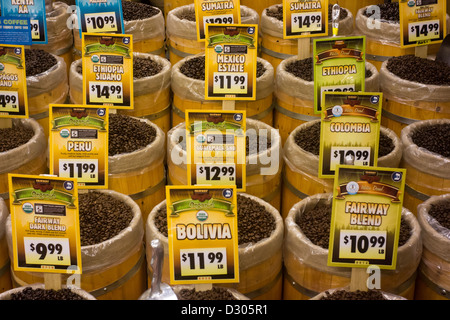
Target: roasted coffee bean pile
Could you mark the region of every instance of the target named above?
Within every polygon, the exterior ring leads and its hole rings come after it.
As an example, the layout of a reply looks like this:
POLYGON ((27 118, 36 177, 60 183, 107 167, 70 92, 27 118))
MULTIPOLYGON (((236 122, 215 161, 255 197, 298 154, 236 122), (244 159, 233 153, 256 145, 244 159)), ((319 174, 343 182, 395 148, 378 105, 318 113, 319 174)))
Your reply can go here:
MULTIPOLYGON (((272 10, 266 9, 266 12, 267 16, 272 17, 280 21, 283 21, 283 5, 276 5, 276 10, 272 10)), ((341 20, 346 18, 348 16, 348 12, 341 7, 339 19, 341 20)), ((328 9, 328 15, 330 22, 332 19, 332 12, 333 4, 329 4, 328 9)))
POLYGON ((265 207, 254 200, 238 194, 237 198, 238 210, 238 244, 256 243, 266 238, 269 238, 276 227, 275 220, 271 213, 266 210, 265 207))
POLYGON ((124 21, 140 20, 147 19, 156 15, 161 11, 157 8, 147 4, 131 1, 122 1, 122 5, 123 17, 124 21))
POLYGON ((441 226, 445 228, 450 229, 450 201, 444 201, 446 202, 436 203, 432 204, 429 210, 428 214, 436 220, 441 226))
POLYGON ((17 124, 12 126, 11 128, 0 128, 0 152, 8 151, 16 148, 26 143, 33 137, 34 133, 32 129, 21 124, 17 124))
MULTIPOLYGON (((286 71, 294 75, 294 76, 309 82, 312 82, 314 79, 314 73, 313 58, 305 58, 307 59, 297 60, 293 61, 285 65, 285 71, 286 71)), ((365 77, 370 78, 373 74, 370 69, 365 69, 365 77)))
MULTIPOLYGON (((255 243, 271 236, 276 227, 274 218, 263 206, 252 199, 238 194, 237 198, 238 208, 238 244, 255 243)), ((165 206, 163 206, 156 212, 154 221, 155 225, 160 233, 166 237, 168 236, 167 225, 167 211, 165 206)))
POLYGON ((443 86, 450 86, 450 66, 444 62, 422 58, 412 55, 405 55, 403 56, 393 57, 389 59, 386 66, 389 71, 402 79, 423 84, 443 86))
POLYGON ((96 191, 90 191, 89 193, 79 193, 79 213, 81 246, 87 246, 97 244, 112 238, 128 227, 133 217, 133 213, 131 207, 122 201, 108 194, 96 191))
POLYGON ((25 49, 25 55, 26 73, 26 77, 38 75, 48 70, 57 64, 57 59, 51 54, 43 50, 39 49, 25 49))
MULTIPOLYGON (((400 18, 400 14, 398 2, 392 2, 388 3, 382 3, 377 5, 380 9, 380 17, 381 21, 384 21, 394 23, 399 23, 400 18)), ((374 10, 370 10, 366 9, 364 12, 364 16, 370 17, 375 14, 374 10)))
POLYGON ((187 21, 195 22, 196 20, 195 14, 195 10, 184 10, 184 11, 180 13, 177 17, 181 20, 189 20, 187 21))
POLYGON ((319 300, 387 300, 380 291, 376 290, 360 291, 361 290, 353 291, 340 290, 336 290, 331 293, 328 291, 326 291, 324 296, 319 300))
MULTIPOLYGON (((205 81, 205 56, 203 55, 201 56, 195 57, 186 61, 181 65, 180 70, 181 73, 190 78, 205 81)), ((265 66, 261 62, 257 62, 257 70, 256 74, 258 78, 264 74, 266 70, 265 66)))
POLYGON ((251 155, 259 153, 266 151, 271 148, 271 143, 270 136, 267 136, 266 141, 263 140, 265 139, 258 136, 256 138, 252 136, 251 142, 250 143, 250 138, 247 134, 246 141, 246 156, 251 155))
POLYGON ((152 143, 155 139, 157 133, 155 128, 142 121, 135 118, 119 114, 109 114, 110 121, 109 126, 109 157, 118 154, 130 153, 145 147, 152 143))
MULTIPOLYGON (((146 77, 150 77, 160 73, 163 68, 164 67, 151 58, 147 58, 135 57, 133 60, 133 79, 141 79, 146 77)), ((78 64, 76 71, 80 74, 82 74, 82 64, 78 64)))
MULTIPOLYGON (((295 143, 302 149, 311 153, 318 156, 320 153, 320 140, 321 124, 322 123, 318 122, 303 130, 299 130, 294 138, 295 143)), ((379 150, 378 156, 382 157, 389 154, 394 150, 395 146, 392 139, 380 131, 379 150)))
MULTIPOLYGON (((315 207, 310 210, 303 212, 297 216, 295 222, 299 227, 305 236, 315 245, 325 249, 329 249, 329 241, 332 209, 331 205, 319 202, 315 207)), ((399 236, 399 247, 403 246, 410 238, 412 229, 402 216, 401 220, 399 236)))
POLYGON ((134 58, 133 61, 133 75, 134 79, 139 79, 156 75, 156 74, 160 73, 163 68, 164 67, 157 62, 152 59, 140 58, 134 58))
POLYGON ((441 124, 437 124, 419 127, 412 134, 411 138, 414 144, 444 157, 450 158, 450 123, 443 123, 441 124))
POLYGON ((21 291, 16 293, 12 293, 9 300, 86 300, 85 298, 73 292, 72 290, 65 288, 59 290, 36 288, 34 289, 30 287, 26 287, 21 291))
POLYGON ((197 291, 194 289, 183 289, 179 291, 178 296, 179 300, 237 300, 226 288, 216 287, 211 288, 213 289, 201 291, 197 291))

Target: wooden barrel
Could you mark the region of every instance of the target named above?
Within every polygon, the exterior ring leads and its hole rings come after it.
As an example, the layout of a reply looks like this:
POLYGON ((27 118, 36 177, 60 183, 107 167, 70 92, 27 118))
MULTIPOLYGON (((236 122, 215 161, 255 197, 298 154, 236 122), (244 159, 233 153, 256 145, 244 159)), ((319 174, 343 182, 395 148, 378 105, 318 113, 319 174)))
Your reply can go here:
POLYGON ((417 122, 406 127, 402 130, 401 137, 403 148, 403 156, 401 166, 407 170, 405 185, 404 206, 416 215, 418 205, 427 200, 434 195, 440 195, 450 193, 450 163, 449 159, 436 153, 428 151, 427 149, 417 146, 411 138, 413 133, 420 128, 435 124, 446 123, 450 123, 450 119, 438 119, 434 120, 425 120, 417 122))
POLYGON ((241 0, 240 3, 245 6, 251 8, 257 12, 259 16, 262 16, 264 10, 269 7, 277 4, 281 4, 283 0, 260 0, 256 1, 252 0, 241 0))
MULTIPOLYGON (((261 133, 270 136, 271 144, 270 149, 256 154, 251 154, 246 157, 246 193, 253 195, 269 203, 279 211, 281 207, 281 182, 282 166, 280 138, 276 130, 265 124, 257 120, 247 119, 247 135, 249 138, 249 143, 254 140, 250 138, 256 136, 252 135, 255 131, 257 136, 261 129, 261 133)), ((187 185, 187 171, 185 144, 185 124, 183 123, 170 130, 168 134, 167 142, 168 146, 167 153, 168 179, 168 183, 172 185, 187 185)))
POLYGON ((400 137, 402 129, 411 124, 420 120, 437 119, 446 119, 450 118, 450 85, 445 85, 441 86, 435 85, 423 84, 416 82, 405 80, 395 75, 387 69, 387 60, 382 65, 380 72, 380 89, 383 93, 383 100, 384 98, 382 117, 382 125, 392 129, 400 137))
MULTIPOLYGON (((276 75, 275 86, 275 90, 276 102, 274 116, 274 128, 279 129, 283 145, 290 134, 295 128, 304 123, 313 120, 320 119, 320 115, 314 113, 314 81, 308 81, 295 76, 286 70, 286 66, 293 62, 297 61, 298 57, 291 57, 281 62, 276 75)), ((365 78, 365 92, 379 92, 379 74, 375 67, 366 61, 366 70, 370 70, 372 76, 365 78)))
POLYGON ((9 214, 8 208, 4 200, 0 197, 0 294, 11 289, 12 289, 11 275, 10 270, 10 260, 9 256, 6 235, 6 221, 9 214))
POLYGON ((71 17, 71 11, 67 3, 58 1, 51 4, 51 10, 46 12, 46 19, 48 43, 46 44, 34 44, 30 47, 33 49, 41 49, 61 57, 65 60, 67 73, 68 75, 70 66, 73 60, 73 34, 72 29, 69 29, 68 22, 71 17))
POLYGON ((170 11, 182 6, 183 6, 195 3, 194 2, 194 0, 164 0, 164 13, 167 19, 168 14, 170 11))
MULTIPOLYGON (((191 78, 186 76, 180 72, 180 68, 186 61, 197 57, 204 56, 204 54, 201 54, 187 57, 181 60, 172 67, 172 79, 171 86, 173 94, 172 115, 172 128, 184 121, 186 109, 205 109, 222 110, 222 101, 205 100, 205 81, 191 78)), ((235 110, 246 110, 247 119, 249 118, 261 121, 271 126, 273 125, 273 110, 274 106, 273 99, 274 83, 273 68, 268 62, 258 57, 257 61, 261 63, 266 70, 263 75, 257 78, 256 83, 256 100, 252 101, 240 100, 235 101, 235 110)))
POLYGON ((52 54, 57 60, 57 64, 44 72, 33 76, 27 76, 27 94, 28 100, 29 116, 37 121, 43 128, 45 136, 49 137, 49 104, 65 104, 68 96, 69 87, 67 69, 66 64, 63 58, 52 54))
MULTIPOLYGON (((282 254, 281 250, 282 246, 284 230, 283 222, 279 213, 276 209, 266 202, 256 197, 241 192, 240 195, 247 197, 257 202, 265 207, 267 211, 271 213, 275 219, 276 227, 269 238, 266 238, 256 243, 239 244, 239 264, 240 282, 236 284, 224 284, 223 286, 235 289, 252 300, 280 300, 282 291, 282 254)), ((154 239, 159 239, 163 245, 165 254, 162 275, 162 282, 170 283, 168 244, 167 236, 161 233, 155 223, 155 217, 160 208, 166 206, 166 201, 164 200, 152 210, 146 224, 146 247, 147 265, 151 265, 149 260, 152 255, 150 241, 154 239)), ((151 281, 151 277, 148 284, 150 287, 151 281)))
MULTIPOLYGON (((195 7, 193 3, 191 4, 178 7, 170 11, 167 16, 167 45, 169 52, 169 58, 172 64, 174 64, 186 57, 193 55, 200 54, 205 52, 205 41, 197 41, 197 34, 196 21, 179 18, 187 14, 193 14, 195 17, 195 7)), ((256 11, 245 6, 241 6, 241 24, 259 24, 259 17, 256 11)))
MULTIPOLYGON (((321 300, 335 293, 335 292, 344 290, 345 291, 349 291, 350 289, 348 285, 347 287, 337 288, 328 290, 328 289, 318 294, 310 299, 308 300, 321 300)), ((383 291, 381 291, 381 294, 384 300, 396 300, 394 301, 401 300, 409 300, 404 297, 398 295, 383 291)), ((358 300, 360 299, 356 299, 354 301, 358 300)), ((369 300, 371 299, 366 299, 369 300)))
MULTIPOLYGON (((150 59, 157 62, 163 68, 157 75, 141 78, 134 78, 133 82, 134 106, 134 110, 117 110, 118 113, 146 119, 152 121, 166 133, 171 127, 171 91, 170 87, 171 79, 171 64, 167 59, 156 55, 143 53, 133 52, 133 58, 150 59)), ((69 81, 70 87, 69 96, 72 104, 83 104, 83 80, 80 71, 82 64, 82 59, 78 59, 72 63, 69 75, 69 81)))
MULTIPOLYGON (((380 26, 377 29, 372 23, 373 19, 369 18, 363 14, 369 6, 366 6, 359 9, 356 15, 355 22, 355 28, 357 33, 366 36, 366 59, 371 63, 380 71, 382 64, 390 58, 397 56, 410 55, 415 55, 415 48, 402 48, 400 44, 400 24, 384 21, 379 21, 380 26)), ((435 55, 438 51, 441 45, 439 44, 428 45, 428 55, 435 55)), ((449 17, 447 14, 447 25, 449 21, 449 17)))
MULTIPOLYGON (((45 285, 42 283, 36 283, 28 285, 22 287, 14 288, 0 294, 0 300, 11 300, 11 296, 14 294, 17 294, 21 292, 27 288, 30 288, 34 290, 39 289, 45 289, 45 285)), ((97 300, 96 298, 89 293, 84 290, 75 287, 71 287, 69 288, 72 293, 76 294, 85 300, 97 300)), ((62 286, 62 289, 68 288, 66 286, 62 286)))
POLYGON ((32 128, 34 132, 33 137, 26 143, 18 147, 8 151, 0 153, 0 198, 4 199, 9 210, 9 198, 8 173, 12 173, 38 175, 48 173, 47 162, 47 138, 44 133, 43 129, 35 119, 13 119, 13 126, 18 125, 22 125, 28 128, 32 128))
MULTIPOLYGON (((281 5, 277 4, 266 8, 263 12, 261 16, 260 32, 261 36, 261 57, 271 63, 276 71, 278 66, 282 61, 298 54, 298 39, 283 39, 283 22, 271 16, 267 15, 267 10, 276 12, 281 5)), ((353 31, 353 14, 344 8, 340 8, 347 11, 347 17, 340 22, 338 35, 341 36, 350 35, 353 31)), ((328 35, 332 35, 332 28, 330 23, 328 35)), ((312 52, 312 42, 314 38, 311 38, 311 54, 312 52)))
MULTIPOLYGON (((145 19, 139 20, 124 21, 124 34, 132 34, 133 38, 133 52, 148 53, 158 55, 165 58, 165 23, 162 11, 155 7, 155 8, 159 10, 159 13, 151 17, 145 19)), ((79 29, 73 29, 74 39, 74 59, 76 60, 81 58, 82 40, 80 36, 79 29)))
POLYGON ((430 215, 431 206, 438 204, 450 203, 450 193, 439 196, 433 196, 423 203, 418 206, 417 218, 422 230, 423 248, 422 258, 418 270, 418 275, 416 283, 415 300, 450 300, 450 253, 448 249, 450 247, 449 230, 440 224, 435 218, 430 215))
MULTIPOLYGON (((332 193, 321 193, 304 199, 293 206, 285 220, 285 238, 283 248, 284 265, 285 269, 284 277, 283 300, 307 300, 325 290, 343 287, 350 285, 351 268, 337 267, 328 266, 328 250, 312 243, 307 237, 296 222, 299 216, 314 209, 317 205, 322 204, 331 206, 333 197, 332 193)), ((416 272, 420 261, 422 250, 421 230, 417 220, 413 214, 405 208, 402 208, 402 217, 411 229, 410 236, 406 243, 398 248, 396 270, 381 270, 381 277, 380 282, 381 290, 395 294, 413 300, 414 294, 416 272)))
POLYGON ((143 219, 145 222, 148 214, 154 206, 162 201, 165 197, 165 188, 166 180, 164 160, 165 160, 165 134, 160 128, 150 121, 145 119, 136 118, 155 128, 157 133, 155 140, 144 148, 128 153, 120 154, 109 157, 108 189, 114 190, 118 192, 129 196, 137 203, 142 213, 143 219))
MULTIPOLYGON (((82 273, 80 277, 80 287, 99 300, 137 300, 142 293, 146 290, 147 286, 144 240, 144 227, 141 212, 136 203, 129 196, 110 190, 97 190, 122 201, 132 208, 133 217, 129 225, 116 236, 97 244, 81 247, 82 273)), ((14 287, 19 287, 35 283, 43 283, 43 273, 16 271, 12 270, 12 279, 14 287)), ((12 258, 12 235, 9 229, 7 235, 10 258, 12 258)), ((69 276, 62 274, 62 284, 72 284, 69 276)), ((9 216, 6 226, 11 229, 11 220, 9 216)))
MULTIPOLYGON (((318 119, 302 124, 293 131, 286 142, 283 149, 284 166, 283 175, 282 204, 282 215, 285 219, 294 204, 301 200, 318 193, 327 193, 333 191, 334 179, 326 179, 318 177, 319 171, 319 155, 315 155, 301 148, 295 141, 295 137, 299 131, 304 130, 322 121, 318 119)), ((382 127, 379 130, 393 142, 394 148, 390 153, 378 159, 378 166, 385 167, 395 168, 399 166, 402 158, 402 145, 400 139, 392 130, 382 127)))

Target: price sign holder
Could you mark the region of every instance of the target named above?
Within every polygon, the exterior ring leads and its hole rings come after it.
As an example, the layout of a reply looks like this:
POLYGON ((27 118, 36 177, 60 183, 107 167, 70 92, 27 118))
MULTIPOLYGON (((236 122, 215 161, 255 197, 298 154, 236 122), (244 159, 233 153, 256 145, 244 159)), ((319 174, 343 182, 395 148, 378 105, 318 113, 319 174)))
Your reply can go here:
POLYGON ((125 35, 97 33, 83 33, 82 42, 83 51, 82 56, 83 90, 83 105, 109 106, 118 109, 134 110, 133 79, 133 46, 132 35, 125 35))
POLYGON ((188 185, 197 186, 236 186, 237 192, 245 192, 246 186, 246 112, 241 110, 237 111, 229 110, 186 110, 185 116, 186 126, 187 176, 188 185))
POLYGON ((44 273, 44 280, 46 288, 57 289, 61 287, 61 273, 82 274, 79 217, 78 190, 76 180, 41 175, 41 176, 14 174, 8 174, 9 184, 13 248, 13 266, 15 271, 36 272, 44 273))
POLYGON ((235 187, 208 187, 186 186, 166 186, 169 255, 170 271, 170 285, 187 284, 194 284, 201 290, 207 289, 214 283, 234 283, 239 282, 239 269, 237 227, 237 196, 235 187))
MULTIPOLYGON (((205 70, 205 100, 256 100, 256 78, 258 35, 258 25, 207 25, 206 34, 205 59, 206 63, 205 70)), ((224 108, 229 109, 234 109, 233 103, 224 104, 224 108)))
POLYGON ((314 114, 321 114, 321 100, 323 92, 354 92, 365 91, 365 36, 356 36, 354 37, 336 37, 321 39, 314 39, 313 51, 314 63, 314 114))
POLYGON ((123 34, 125 29, 123 19, 122 4, 122 0, 110 0, 103 2, 95 2, 88 0, 76 0, 78 21, 80 31, 80 38, 82 37, 82 33, 110 33, 123 34))
MULTIPOLYGON (((328 265, 338 267, 365 268, 375 264, 381 269, 394 270, 396 266, 397 252, 406 173, 406 169, 390 168, 345 166, 337 166, 333 196, 328 265)), ((363 276, 359 274, 356 278, 363 276)))
MULTIPOLYGON (((26 1, 28 2, 21 1, 1 0, 1 16, 13 20, 16 18, 22 19, 23 18, 29 18, 32 44, 48 44, 47 28, 46 11, 45 1, 26 1)), ((9 30, 5 30, 6 33, 9 30)))
POLYGON ((28 107, 27 89, 25 63, 25 50, 24 46, 14 45, 1 45, 0 46, 0 127, 12 127, 12 118, 29 118, 28 107))
POLYGON ((324 92, 322 98, 321 128, 320 141, 319 164, 319 178, 334 178, 336 165, 377 166, 382 105, 382 93, 376 93, 360 92, 349 95, 350 94, 339 92, 324 92))
POLYGON ((195 0, 194 2, 196 19, 197 37, 198 42, 205 41, 207 25, 212 24, 223 24, 227 25, 232 24, 241 24, 241 19, 240 0, 232 0, 228 1, 218 0, 195 0))
POLYGON ((328 0, 308 1, 303 2, 296 0, 283 0, 283 39, 298 39, 298 56, 300 60, 311 57, 310 42, 309 38, 313 37, 328 36, 328 0))
POLYGON ((401 47, 406 48, 415 47, 415 55, 422 58, 427 58, 428 45, 442 43, 446 34, 446 0, 399 0, 400 20, 400 31, 401 47))
POLYGON ((78 105, 50 105, 49 116, 51 130, 49 137, 50 153, 49 151, 50 174, 65 178, 76 178, 79 189, 108 189, 108 134, 109 112, 108 107, 101 107, 78 105))

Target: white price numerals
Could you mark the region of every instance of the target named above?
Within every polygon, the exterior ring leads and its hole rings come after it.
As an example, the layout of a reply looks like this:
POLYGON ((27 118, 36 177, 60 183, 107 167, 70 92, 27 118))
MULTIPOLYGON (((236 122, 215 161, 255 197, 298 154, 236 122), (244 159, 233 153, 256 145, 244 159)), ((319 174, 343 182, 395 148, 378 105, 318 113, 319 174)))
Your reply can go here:
POLYGON ((364 166, 368 166, 370 163, 371 147, 331 147, 331 153, 330 170, 335 171, 337 165, 347 165, 364 166))
POLYGON ((226 248, 204 248, 200 249, 180 249, 181 273, 182 276, 204 276, 226 274, 227 272, 227 253, 226 248))
POLYGON ((235 180, 236 176, 235 173, 235 164, 219 164, 217 165, 197 165, 197 184, 201 185, 202 184, 209 184, 222 185, 235 184, 235 180))
POLYGON ((440 36, 440 24, 439 20, 433 20, 429 21, 423 22, 408 23, 409 33, 409 39, 408 37, 409 42, 414 42, 418 41, 438 39, 440 36))
POLYGON ((203 19, 204 25, 209 24, 232 24, 234 23, 234 19, 233 14, 226 14, 224 15, 204 16, 203 19))
POLYGON ((123 103, 123 88, 122 83, 117 83, 113 84, 109 82, 89 82, 90 91, 89 100, 92 103, 123 103))
POLYGON ((24 237, 25 257, 27 264, 50 265, 70 265, 70 252, 69 239, 65 238, 42 238, 24 237))
POLYGON ((98 160, 96 159, 80 161, 81 160, 61 159, 59 161, 59 176, 66 178, 77 178, 79 182, 83 183, 90 182, 98 182, 98 160))
POLYGON ((87 32, 97 33, 102 32, 111 32, 118 31, 117 25, 114 12, 108 12, 106 13, 93 13, 85 15, 85 20, 87 32))
POLYGON ((40 20, 30 20, 31 33, 32 39, 33 40, 40 39, 39 21, 40 20))
POLYGON ((384 259, 386 252, 386 231, 377 231, 355 230, 341 230, 340 235, 340 249, 339 258, 350 258, 380 259, 384 259))
POLYGON ((322 16, 321 12, 315 12, 313 13, 295 13, 291 15, 291 23, 292 33, 313 32, 317 31, 321 31, 322 27, 322 16))
POLYGON ((215 72, 213 76, 214 76, 213 90, 214 94, 246 94, 248 89, 248 73, 234 73, 230 74, 215 72))
POLYGON ((19 112, 19 101, 18 94, 17 92, 9 91, 0 91, 0 112, 19 112))

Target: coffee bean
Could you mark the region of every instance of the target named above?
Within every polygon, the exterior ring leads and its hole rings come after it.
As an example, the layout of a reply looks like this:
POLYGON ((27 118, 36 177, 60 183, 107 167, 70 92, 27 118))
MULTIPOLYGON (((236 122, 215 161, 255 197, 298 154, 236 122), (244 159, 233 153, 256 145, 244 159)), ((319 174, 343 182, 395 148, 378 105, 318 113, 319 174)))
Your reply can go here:
POLYGON ((447 229, 450 229, 450 201, 442 201, 444 202, 437 203, 433 203, 430 208, 428 214, 432 217, 443 227, 447 229))
MULTIPOLYGON (((238 245, 249 243, 256 243, 271 236, 276 227, 275 220, 271 213, 266 210, 265 207, 254 200, 238 194, 237 198, 238 208, 238 245)), ((159 232, 166 237, 168 236, 167 225, 167 211, 165 206, 162 206, 156 213, 154 222, 159 232)))
POLYGON ((49 289, 36 288, 34 289, 30 287, 26 287, 21 291, 16 293, 12 293, 9 300, 86 300, 85 298, 76 293, 69 289, 65 288, 59 290, 49 289))
POLYGON ((122 201, 108 194, 96 191, 90 191, 89 193, 79 193, 79 208, 80 234, 81 246, 87 246, 97 244, 112 238, 128 227, 133 217, 132 208, 122 201))
MULTIPOLYGON (((315 155, 319 156, 320 152, 320 141, 321 123, 318 121, 312 125, 302 130, 299 130, 294 138, 295 143, 302 149, 311 153, 315 155)), ((394 150, 395 146, 393 140, 382 132, 380 130, 379 148, 378 157, 382 157, 388 155, 394 150)))
POLYGON ((32 129, 23 125, 22 122, 13 122, 13 126, 10 128, 0 128, 0 152, 5 152, 16 148, 22 145, 27 143, 34 135, 34 133, 32 129))
POLYGON ((183 10, 177 17, 181 20, 187 20, 193 22, 195 22, 196 21, 195 10, 193 7, 192 10, 183 10))
POLYGON ((194 289, 183 289, 179 291, 178 296, 179 300, 237 300, 230 292, 230 291, 225 288, 218 287, 213 287, 211 290, 197 291, 194 289))
POLYGON ((157 133, 155 128, 140 120, 132 117, 120 114, 110 114, 109 117, 110 122, 109 125, 109 157, 118 154, 130 153, 143 148, 152 143, 156 138, 157 133))
MULTIPOLYGON (((182 64, 180 68, 180 72, 186 76, 193 79, 205 81, 205 55, 200 56, 189 59, 182 64)), ((257 62, 257 79, 265 73, 266 69, 261 62, 257 62)))
POLYGON ((386 299, 381 292, 382 291, 370 289, 367 291, 362 291, 358 290, 356 291, 336 290, 332 292, 326 291, 324 295, 320 300, 386 300, 386 299))
POLYGON ((25 53, 26 75, 28 77, 37 75, 47 71, 58 63, 55 57, 49 53, 43 50, 39 49, 25 49, 25 53))
MULTIPOLYGON (((380 15, 380 19, 382 22, 399 23, 400 17, 399 5, 398 2, 390 2, 388 3, 383 3, 376 5, 379 7, 380 15)), ((375 14, 375 10, 369 10, 369 8, 368 8, 362 13, 367 17, 371 17, 375 14)))
MULTIPOLYGON (((297 224, 305 236, 315 245, 325 249, 329 249, 329 241, 331 221, 332 209, 331 204, 327 204, 319 202, 315 207, 302 213, 296 217, 295 223, 297 224)), ((411 235, 412 229, 402 216, 401 220, 398 246, 401 247, 408 241, 411 235)))
POLYGON ((131 1, 122 1, 122 5, 123 17, 124 21, 142 20, 150 18, 162 12, 156 7, 143 3, 131 1))
POLYGON ((450 123, 444 123, 440 124, 436 124, 424 126, 419 127, 412 133, 411 138, 414 144, 429 151, 437 154, 446 158, 450 158, 450 123))
MULTIPOLYGON (((163 68, 163 66, 156 61, 150 58, 133 57, 133 79, 141 79, 146 77, 150 77, 160 73, 163 68)), ((79 64, 76 70, 78 74, 82 74, 82 64, 79 64)))
POLYGON ((393 57, 389 59, 386 66, 389 71, 402 79, 423 84, 443 86, 450 86, 450 65, 444 62, 422 58, 412 55, 405 55, 403 56, 393 57))

